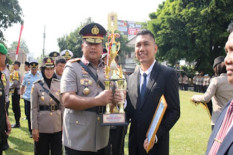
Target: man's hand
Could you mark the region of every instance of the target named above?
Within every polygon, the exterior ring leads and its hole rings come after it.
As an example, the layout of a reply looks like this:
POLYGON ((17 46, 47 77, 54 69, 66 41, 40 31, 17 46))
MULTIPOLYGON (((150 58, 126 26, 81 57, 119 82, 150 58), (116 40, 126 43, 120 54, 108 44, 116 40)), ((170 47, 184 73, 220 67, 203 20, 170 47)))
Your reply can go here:
POLYGON ((113 104, 115 104, 115 105, 120 102, 124 102, 126 98, 126 91, 124 90, 125 91, 117 89, 116 88, 113 100, 113 104))
POLYGON ((144 141, 144 144, 143 145, 145 150, 148 150, 146 149, 150 150, 154 147, 155 141, 155 137, 152 141, 152 144, 149 149, 148 146, 149 148, 148 144, 149 145, 148 139, 147 137, 144 141))
POLYGON ((37 142, 39 141, 39 133, 38 129, 33 129, 32 132, 32 137, 36 143, 37 142))
POLYGON ((11 132, 11 126, 8 116, 6 114, 6 118, 7 128, 6 134, 9 135, 11 132))
POLYGON ((112 103, 113 97, 112 90, 106 90, 102 91, 99 95, 96 96, 96 101, 99 106, 104 106, 109 103, 112 103))

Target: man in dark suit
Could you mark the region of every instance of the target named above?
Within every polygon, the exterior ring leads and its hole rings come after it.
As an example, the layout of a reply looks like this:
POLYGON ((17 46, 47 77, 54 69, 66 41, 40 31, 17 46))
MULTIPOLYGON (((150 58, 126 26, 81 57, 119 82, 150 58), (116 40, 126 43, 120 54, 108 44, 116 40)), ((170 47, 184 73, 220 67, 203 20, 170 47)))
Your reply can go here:
MULTIPOLYGON (((233 153, 233 100, 232 98, 221 113, 216 123, 212 133, 209 140, 207 148, 206 155, 216 155, 214 154, 221 155, 232 155, 233 153)), ((226 66, 228 81, 231 84, 233 84, 233 23, 231 23, 228 28, 230 32, 230 34, 226 43, 225 48, 226 52, 226 56, 224 61, 226 66)))
POLYGON ((155 138, 153 148, 148 152, 151 154, 165 155, 169 154, 169 131, 174 125, 176 123, 180 116, 179 91, 178 93, 178 79, 175 71, 172 69, 159 64, 155 59, 155 55, 157 52, 158 47, 155 43, 154 35, 148 30, 143 30, 137 34, 136 38, 135 47, 135 51, 136 57, 140 63, 140 67, 133 74, 129 76, 128 82, 127 103, 126 111, 127 115, 131 121, 131 126, 129 136, 129 155, 142 155, 147 154, 143 145, 146 138, 146 134, 156 109, 159 101, 162 95, 164 95, 167 102, 167 109, 161 123, 155 138))

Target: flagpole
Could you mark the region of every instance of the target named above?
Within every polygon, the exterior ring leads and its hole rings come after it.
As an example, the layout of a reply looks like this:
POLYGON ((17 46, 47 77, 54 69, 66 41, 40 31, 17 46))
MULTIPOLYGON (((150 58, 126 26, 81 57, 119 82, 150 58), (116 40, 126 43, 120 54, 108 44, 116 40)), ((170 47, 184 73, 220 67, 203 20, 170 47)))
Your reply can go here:
POLYGON ((21 25, 19 38, 17 47, 16 51, 16 55, 15 60, 18 60, 18 56, 20 44, 21 37, 24 25, 23 21, 21 24, 21 25))
POLYGON ((46 36, 45 29, 47 27, 44 26, 43 41, 43 55, 42 55, 44 59, 45 47, 45 40, 46 36))

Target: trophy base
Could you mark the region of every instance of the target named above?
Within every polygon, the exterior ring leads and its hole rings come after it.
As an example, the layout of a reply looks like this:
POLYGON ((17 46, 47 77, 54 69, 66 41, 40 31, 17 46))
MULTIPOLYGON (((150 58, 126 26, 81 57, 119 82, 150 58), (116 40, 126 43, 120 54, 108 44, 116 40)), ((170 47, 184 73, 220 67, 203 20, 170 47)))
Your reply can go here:
POLYGON ((126 122, 126 118, 125 113, 112 113, 110 114, 103 114, 102 117, 102 125, 105 126, 124 126, 128 125, 128 122, 126 122))

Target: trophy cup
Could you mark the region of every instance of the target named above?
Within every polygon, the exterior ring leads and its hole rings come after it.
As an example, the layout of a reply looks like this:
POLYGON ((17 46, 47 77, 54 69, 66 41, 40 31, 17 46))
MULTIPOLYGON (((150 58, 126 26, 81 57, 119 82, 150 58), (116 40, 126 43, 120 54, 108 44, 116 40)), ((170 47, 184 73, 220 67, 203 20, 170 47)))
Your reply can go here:
MULTIPOLYGON (((124 95, 124 91, 126 91, 126 81, 123 74, 122 67, 117 65, 115 59, 118 54, 118 52, 120 49, 120 42, 116 42, 114 38, 118 38, 121 36, 117 33, 116 32, 115 34, 113 29, 111 33, 108 37, 108 42, 106 43, 107 55, 107 63, 105 72, 106 74, 106 80, 104 81, 105 85, 105 89, 108 90, 112 89, 114 94, 115 89, 121 90, 120 91, 122 96, 124 95)), ((109 125, 120 126, 127 125, 124 109, 124 105, 125 101, 124 99, 118 103, 116 104, 118 105, 114 105, 111 103, 107 104, 105 114, 104 112, 102 121, 103 119, 102 125, 109 125)))

